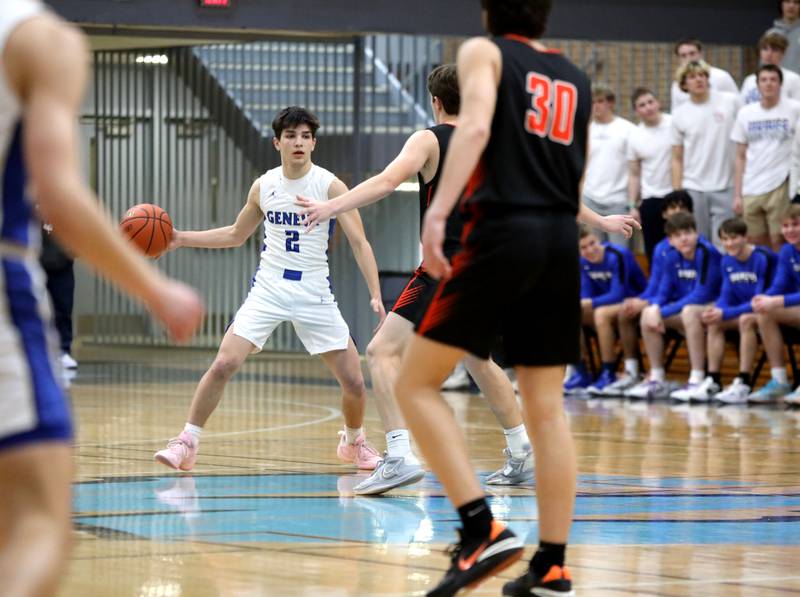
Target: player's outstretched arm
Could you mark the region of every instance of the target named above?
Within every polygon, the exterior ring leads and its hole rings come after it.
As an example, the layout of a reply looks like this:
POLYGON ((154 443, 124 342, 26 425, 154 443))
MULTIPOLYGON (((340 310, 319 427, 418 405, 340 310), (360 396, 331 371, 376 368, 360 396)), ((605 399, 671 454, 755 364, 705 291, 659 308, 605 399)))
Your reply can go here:
POLYGON ((435 278, 450 275, 450 264, 442 250, 446 220, 464 189, 488 142, 497 98, 497 86, 500 77, 502 57, 497 46, 487 39, 482 37, 469 40, 459 48, 457 65, 461 92, 461 109, 459 115, 459 123, 452 135, 437 191, 426 213, 422 237, 424 261, 428 272, 435 278))
MULTIPOLYGON (((341 214, 338 221, 348 240, 359 268, 367 284, 370 296, 370 306, 379 318, 378 327, 382 324, 386 316, 382 300, 377 265, 372 248, 366 236, 360 214, 354 209, 341 214)), ((347 192, 347 186, 341 181, 337 179, 331 185, 329 191, 329 197, 334 198, 347 192)))
POLYGON ((182 247, 205 248, 215 249, 237 247, 242 245, 256 230, 263 219, 263 213, 259 204, 260 182, 258 178, 250 188, 246 202, 244 206, 238 215, 236 221, 231 225, 203 231, 184 231, 174 230, 172 240, 169 247, 170 251, 182 247))
POLYGON ((188 287, 165 277, 133 250, 116 229, 80 177, 77 152, 77 115, 87 76, 88 54, 83 36, 70 26, 49 14, 30 19, 16 28, 9 38, 2 60, 10 84, 24 105, 23 140, 26 164, 43 218, 51 223, 60 242, 73 254, 81 258, 105 277, 130 294, 144 302, 153 314, 163 322, 175 340, 184 341, 189 339, 202 320, 203 307, 195 292, 188 287))
POLYGON ((406 142, 401 152, 382 172, 363 182, 335 199, 325 202, 317 201, 298 195, 296 203, 302 207, 302 212, 307 233, 320 223, 347 211, 368 205, 381 199, 392 192, 403 182, 418 173, 424 166, 438 146, 435 135, 429 130, 415 132, 406 142))
POLYGON ((631 238, 634 229, 641 229, 641 225, 637 219, 630 215, 618 215, 602 216, 581 203, 577 217, 578 221, 591 227, 598 228, 610 234, 622 234, 627 238, 631 238))

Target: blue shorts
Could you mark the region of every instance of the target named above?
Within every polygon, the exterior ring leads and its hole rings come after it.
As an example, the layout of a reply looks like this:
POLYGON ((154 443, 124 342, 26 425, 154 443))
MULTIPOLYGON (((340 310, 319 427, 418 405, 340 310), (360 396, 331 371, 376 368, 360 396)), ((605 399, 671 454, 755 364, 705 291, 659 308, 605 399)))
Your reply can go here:
POLYGON ((57 335, 53 327, 50 304, 47 294, 45 276, 38 263, 32 260, 4 258, 0 270, 0 451, 24 444, 55 441, 72 442, 73 430, 70 409, 62 384, 57 335))

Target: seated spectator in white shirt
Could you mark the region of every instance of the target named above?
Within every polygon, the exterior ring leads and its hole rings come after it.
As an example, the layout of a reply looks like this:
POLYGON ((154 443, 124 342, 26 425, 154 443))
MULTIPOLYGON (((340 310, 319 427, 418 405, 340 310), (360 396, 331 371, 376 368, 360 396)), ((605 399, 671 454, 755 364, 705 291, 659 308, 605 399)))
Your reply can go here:
MULTIPOLYGON (((583 202, 591 209, 603 215, 629 214, 628 195, 628 165, 627 161, 628 139, 636 127, 629 121, 615 115, 615 94, 611 89, 603 85, 594 85, 592 89, 593 99, 593 114, 589 129, 589 153, 583 188, 583 202)), ((627 247, 628 241, 623 235, 609 235, 602 231, 595 231, 600 241, 607 241, 627 247)))
MULTIPOLYGON (((679 60, 679 68, 684 66, 690 62, 699 62, 704 61, 703 48, 702 44, 698 39, 688 38, 677 42, 674 47, 674 52, 679 60)), ((734 93, 738 93, 739 90, 732 76, 727 71, 710 65, 709 76, 709 82, 712 90, 734 93)), ((671 87, 671 113, 675 113, 676 108, 689 100, 689 96, 675 80, 671 87)))
MULTIPOLYGON (((800 100, 800 74, 785 68, 782 64, 788 44, 786 37, 776 30, 770 30, 761 37, 758 44, 760 61, 760 65, 772 65, 779 66, 782 73, 781 95, 786 98, 800 100)), ((755 73, 745 78, 740 92, 742 103, 746 105, 760 101, 760 94, 755 73)))
POLYGON ((777 252, 783 243, 781 229, 782 219, 789 206, 789 177, 792 147, 800 114, 800 103, 782 96, 782 68, 773 64, 761 65, 756 74, 760 98, 758 102, 747 105, 739 111, 731 136, 736 145, 734 210, 742 214, 748 230, 748 238, 751 243, 771 246, 777 252))
POLYGON ((709 85, 710 67, 704 62, 690 62, 677 70, 676 78, 681 88, 689 93, 691 99, 672 112, 672 182, 675 189, 686 189, 692 197, 698 233, 722 246, 717 232, 722 222, 733 216, 733 190, 734 151, 730 136, 740 104, 738 95, 712 90, 709 85))

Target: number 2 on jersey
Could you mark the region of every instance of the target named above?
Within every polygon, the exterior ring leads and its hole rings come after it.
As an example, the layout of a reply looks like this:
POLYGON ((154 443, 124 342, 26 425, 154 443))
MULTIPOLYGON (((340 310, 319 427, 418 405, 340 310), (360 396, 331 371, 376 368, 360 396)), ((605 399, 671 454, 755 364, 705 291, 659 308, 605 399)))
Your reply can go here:
POLYGON ((532 109, 526 111, 525 128, 528 132, 564 145, 570 145, 573 139, 575 115, 577 106, 577 88, 571 83, 559 80, 552 81, 549 77, 535 72, 528 72, 526 79, 526 91, 532 95, 532 109))
POLYGON ((285 246, 287 252, 292 252, 299 253, 300 251, 299 241, 300 235, 299 231, 293 230, 285 230, 286 237, 285 246))

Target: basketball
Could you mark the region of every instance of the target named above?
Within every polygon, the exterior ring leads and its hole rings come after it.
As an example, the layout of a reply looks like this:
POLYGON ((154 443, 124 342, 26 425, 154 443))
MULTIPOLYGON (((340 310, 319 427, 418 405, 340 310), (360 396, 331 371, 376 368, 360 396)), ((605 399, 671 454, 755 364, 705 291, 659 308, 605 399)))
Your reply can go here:
POLYGON ((173 225, 170 217, 167 212, 158 206, 151 204, 139 204, 129 208, 120 224, 121 231, 148 257, 156 258, 165 252, 172 238, 173 225))

